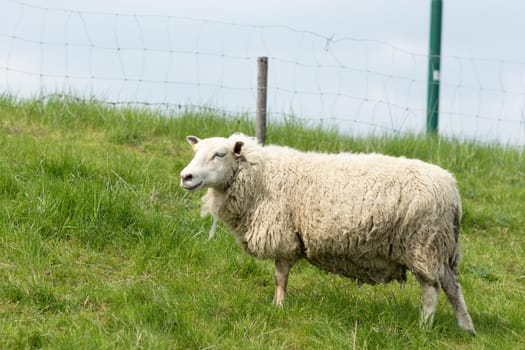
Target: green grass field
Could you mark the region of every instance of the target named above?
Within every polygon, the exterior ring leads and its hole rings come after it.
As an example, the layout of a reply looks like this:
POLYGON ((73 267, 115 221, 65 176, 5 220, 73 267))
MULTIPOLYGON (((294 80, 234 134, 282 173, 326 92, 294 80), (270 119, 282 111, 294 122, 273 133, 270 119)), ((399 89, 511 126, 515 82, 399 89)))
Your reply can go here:
POLYGON ((376 152, 420 158, 455 172, 463 198, 464 216, 460 238, 463 250, 460 279, 478 335, 474 339, 458 329, 453 311, 441 292, 433 329, 419 329, 420 289, 412 275, 403 291, 398 284, 359 287, 352 281, 320 271, 302 261, 291 272, 287 302, 283 309, 273 308, 273 262, 256 260, 243 254, 226 227, 220 225, 215 239, 206 241, 212 219, 200 217, 200 194, 185 194, 179 187, 179 172, 191 158, 191 150, 184 138, 188 133, 204 137, 215 135, 225 136, 235 131, 253 134, 252 122, 243 117, 226 119, 209 113, 182 113, 175 118, 154 111, 135 108, 115 108, 99 104, 53 98, 43 101, 18 101, 9 97, 0 97, 0 348, 5 349, 321 349, 516 349, 525 346, 525 159, 517 149, 411 136, 396 137, 352 138, 305 126, 293 121, 268 126, 269 142, 310 150, 376 152))

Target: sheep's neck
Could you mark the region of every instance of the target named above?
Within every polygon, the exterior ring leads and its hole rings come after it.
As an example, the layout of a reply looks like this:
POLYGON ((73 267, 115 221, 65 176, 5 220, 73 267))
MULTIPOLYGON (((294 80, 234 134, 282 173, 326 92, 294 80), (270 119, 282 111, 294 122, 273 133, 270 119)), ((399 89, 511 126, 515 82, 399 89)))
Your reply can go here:
POLYGON ((236 178, 228 188, 220 194, 217 190, 216 197, 220 202, 218 209, 218 217, 235 231, 238 236, 246 234, 247 228, 258 202, 262 197, 264 192, 261 179, 253 170, 244 169, 237 174, 236 178))

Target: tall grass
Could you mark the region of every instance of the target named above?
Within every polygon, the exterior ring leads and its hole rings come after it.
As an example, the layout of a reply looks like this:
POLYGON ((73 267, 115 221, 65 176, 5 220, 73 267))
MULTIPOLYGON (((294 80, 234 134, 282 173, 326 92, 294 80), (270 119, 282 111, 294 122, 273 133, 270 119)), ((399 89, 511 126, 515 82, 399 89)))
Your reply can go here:
POLYGON ((460 277, 478 335, 475 339, 458 330, 453 312, 442 294, 433 329, 418 329, 420 289, 412 277, 402 292, 396 284, 360 288, 352 281, 320 271, 302 262, 292 269, 287 303, 282 311, 270 305, 273 292, 273 262, 254 260, 240 251, 226 227, 220 226, 215 240, 206 241, 211 219, 200 217, 199 195, 185 193, 178 188, 178 174, 192 155, 183 137, 191 133, 203 137, 228 134, 238 131, 253 135, 253 122, 243 117, 227 118, 208 113, 157 111, 130 107, 122 108, 81 101, 59 99, 21 101, 3 96, 0 100, 0 316, 0 348, 107 349, 124 348, 185 349, 189 348, 288 349, 325 348, 487 348, 516 349, 524 344, 525 315, 521 310, 525 297, 525 248, 523 204, 525 200, 525 162, 519 149, 410 135, 364 138, 345 136, 334 131, 308 127, 294 120, 268 126, 269 143, 284 144, 304 150, 374 152, 418 158, 441 165, 455 173, 463 197, 464 215, 461 237, 464 255, 460 277))

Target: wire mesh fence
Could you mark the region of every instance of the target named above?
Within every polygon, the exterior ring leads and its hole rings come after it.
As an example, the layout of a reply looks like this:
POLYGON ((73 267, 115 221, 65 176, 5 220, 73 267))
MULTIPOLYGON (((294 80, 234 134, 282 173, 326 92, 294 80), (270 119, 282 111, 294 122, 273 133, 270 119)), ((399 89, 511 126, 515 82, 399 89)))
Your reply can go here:
MULTIPOLYGON (((342 132, 358 135, 424 132, 425 124, 428 55, 396 46, 384 41, 324 34, 285 26, 244 24, 178 16, 109 13, 47 7, 14 0, 0 0, 2 11, 0 25, 0 91, 23 98, 58 93, 117 105, 123 104, 180 109, 197 107, 217 110, 224 114, 256 116, 257 57, 268 56, 268 118, 270 122, 292 117, 310 124, 335 127, 342 132)), ((440 113, 439 130, 443 135, 521 146, 525 145, 525 62, 444 55, 442 59, 440 113)))

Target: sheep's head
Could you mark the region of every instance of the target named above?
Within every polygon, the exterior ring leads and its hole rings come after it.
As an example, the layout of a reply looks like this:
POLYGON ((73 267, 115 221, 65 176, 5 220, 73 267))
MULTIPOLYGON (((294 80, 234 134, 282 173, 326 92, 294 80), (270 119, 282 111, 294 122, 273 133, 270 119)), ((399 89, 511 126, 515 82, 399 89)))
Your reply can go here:
POLYGON ((233 179, 238 168, 238 160, 241 155, 241 150, 243 145, 243 141, 227 139, 218 137, 203 139, 202 140, 195 136, 189 136, 185 139, 191 144, 194 151, 194 158, 180 173, 181 180, 180 185, 187 191, 194 191, 201 188, 211 187, 220 190, 227 188, 233 179))

